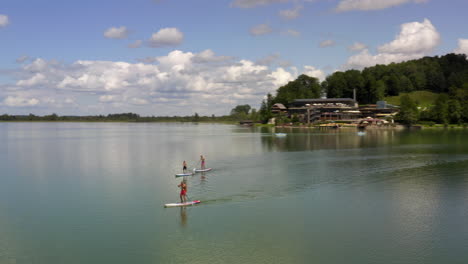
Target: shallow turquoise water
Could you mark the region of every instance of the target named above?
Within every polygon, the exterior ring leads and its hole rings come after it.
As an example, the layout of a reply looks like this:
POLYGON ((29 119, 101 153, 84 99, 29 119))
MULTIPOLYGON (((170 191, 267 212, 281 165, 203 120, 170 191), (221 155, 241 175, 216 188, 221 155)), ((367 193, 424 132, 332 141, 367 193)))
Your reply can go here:
POLYGON ((468 130, 402 131, 369 131, 362 137, 352 130, 285 130, 253 129, 227 125, 205 124, 62 123, 0 123, 0 164, 2 171, 0 178, 0 263, 307 263, 466 263, 468 256, 468 130), (206 155, 207 167, 213 167, 213 171, 188 178, 190 198, 203 200, 201 205, 188 208, 163 208, 163 204, 178 201, 177 179, 172 175, 180 172, 182 161, 187 160, 190 169, 196 165, 200 154, 206 155), (272 131, 289 133, 285 138, 275 137, 272 131))

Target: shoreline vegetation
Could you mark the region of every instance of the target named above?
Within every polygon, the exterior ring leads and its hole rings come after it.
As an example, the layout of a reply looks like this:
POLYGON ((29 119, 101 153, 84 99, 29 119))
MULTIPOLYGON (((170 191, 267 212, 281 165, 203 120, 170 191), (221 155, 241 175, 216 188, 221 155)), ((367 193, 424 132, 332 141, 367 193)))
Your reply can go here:
MULTIPOLYGON (((227 116, 199 116, 196 114, 193 116, 153 116, 147 117, 132 113, 123 113, 121 114, 110 114, 106 116, 101 115, 95 116, 59 116, 55 114, 42 116, 37 116, 32 114, 28 115, 10 115, 6 114, 0 115, 0 123, 7 122, 65 122, 101 123, 211 123, 239 125, 239 119, 233 115, 227 116)), ((340 128, 353 129, 359 129, 356 124, 352 124, 335 122, 325 122, 307 125, 302 123, 288 124, 264 124, 259 122, 247 126, 259 127, 280 128, 305 129, 336 129, 340 128)), ((374 130, 395 129, 399 130, 404 129, 468 129, 468 124, 438 124, 431 122, 415 123, 410 126, 399 124, 395 124, 383 126, 368 126, 365 130, 374 130)))
POLYGON ((160 122, 199 122, 204 123, 208 122, 221 123, 237 124, 239 121, 231 116, 200 116, 196 113, 192 116, 143 116, 133 113, 120 113, 118 114, 100 115, 90 116, 60 116, 55 114, 40 116, 32 114, 26 115, 10 115, 6 114, 0 115, 0 122, 137 122, 141 123, 160 122))

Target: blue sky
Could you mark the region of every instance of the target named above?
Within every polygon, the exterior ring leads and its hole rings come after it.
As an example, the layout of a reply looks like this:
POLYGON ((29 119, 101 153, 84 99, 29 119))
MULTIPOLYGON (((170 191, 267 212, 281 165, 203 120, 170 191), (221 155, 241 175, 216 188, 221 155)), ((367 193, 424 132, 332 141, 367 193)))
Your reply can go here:
POLYGON ((204 115, 227 114, 235 105, 248 103, 257 108, 265 94, 294 79, 302 72, 321 79, 334 71, 354 68, 359 69, 379 63, 397 62, 429 55, 441 55, 451 52, 468 53, 468 33, 466 28, 468 4, 466 0, 443 1, 439 0, 203 0, 193 1, 171 0, 125 0, 77 1, 39 0, 35 1, 15 0, 3 0, 0 9, 0 48, 2 52, 0 63, 0 113, 19 114, 49 114, 53 112, 60 114, 102 114, 131 111, 144 115, 184 115, 196 112, 204 115))

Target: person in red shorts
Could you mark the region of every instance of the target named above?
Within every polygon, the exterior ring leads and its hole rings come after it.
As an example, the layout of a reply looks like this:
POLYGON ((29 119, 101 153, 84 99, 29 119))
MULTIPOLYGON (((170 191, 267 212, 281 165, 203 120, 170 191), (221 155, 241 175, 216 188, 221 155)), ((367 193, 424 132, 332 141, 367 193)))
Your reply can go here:
POLYGON ((180 187, 181 191, 180 192, 180 197, 181 203, 186 202, 187 200, 187 185, 185 180, 182 180, 180 184, 177 186, 180 187))

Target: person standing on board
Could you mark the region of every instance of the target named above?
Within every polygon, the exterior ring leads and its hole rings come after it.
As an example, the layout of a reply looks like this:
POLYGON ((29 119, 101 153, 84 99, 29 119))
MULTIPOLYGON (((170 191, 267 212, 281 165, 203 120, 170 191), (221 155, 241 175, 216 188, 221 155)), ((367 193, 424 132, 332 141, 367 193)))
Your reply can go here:
POLYGON ((183 164, 183 173, 186 173, 187 167, 186 161, 184 159, 183 164))
POLYGON ((180 192, 180 197, 181 203, 186 202, 187 200, 187 185, 185 180, 182 180, 180 184, 177 186, 180 187, 181 191, 180 192))
POLYGON ((205 157, 204 159, 203 155, 200 156, 201 165, 201 169, 204 170, 205 168, 205 157))

